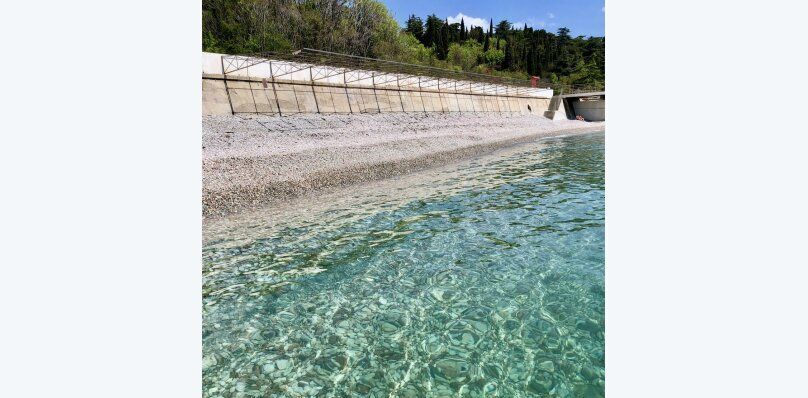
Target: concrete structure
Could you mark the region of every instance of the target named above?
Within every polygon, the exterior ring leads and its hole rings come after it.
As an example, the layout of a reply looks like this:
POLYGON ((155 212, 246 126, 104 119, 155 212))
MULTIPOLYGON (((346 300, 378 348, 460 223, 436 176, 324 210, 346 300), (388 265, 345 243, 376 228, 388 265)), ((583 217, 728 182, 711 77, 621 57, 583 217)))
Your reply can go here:
POLYGON ((564 102, 560 96, 553 96, 548 106, 548 109, 544 112, 544 116, 549 119, 556 120, 564 120, 568 119, 566 110, 564 104, 564 102))
POLYGON ((587 121, 605 121, 605 92, 589 92, 585 93, 579 93, 559 96, 566 107, 567 118, 573 119, 577 116, 581 116, 587 121))
POLYGON ((530 88, 366 70, 359 70, 289 61, 230 56, 212 53, 202 53, 202 112, 206 115, 239 114, 243 113, 283 115, 302 113, 378 113, 397 112, 494 113, 514 115, 544 115, 550 104, 553 93, 551 89, 530 88))

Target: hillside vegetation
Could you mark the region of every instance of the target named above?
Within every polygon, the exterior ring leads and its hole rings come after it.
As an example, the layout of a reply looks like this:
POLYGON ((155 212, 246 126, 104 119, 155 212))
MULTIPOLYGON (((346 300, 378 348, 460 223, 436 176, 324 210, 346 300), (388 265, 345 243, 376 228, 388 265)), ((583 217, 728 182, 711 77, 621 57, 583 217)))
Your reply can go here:
POLYGON ((540 75, 541 80, 566 85, 584 85, 597 89, 605 88, 605 37, 573 37, 568 28, 560 28, 555 33, 523 26, 514 26, 508 21, 490 22, 488 28, 466 26, 464 21, 452 24, 431 14, 424 20, 412 14, 403 28, 395 21, 386 7, 377 0, 203 0, 203 51, 237 54, 249 54, 270 51, 291 51, 305 47, 323 50, 472 72, 525 79, 540 75))

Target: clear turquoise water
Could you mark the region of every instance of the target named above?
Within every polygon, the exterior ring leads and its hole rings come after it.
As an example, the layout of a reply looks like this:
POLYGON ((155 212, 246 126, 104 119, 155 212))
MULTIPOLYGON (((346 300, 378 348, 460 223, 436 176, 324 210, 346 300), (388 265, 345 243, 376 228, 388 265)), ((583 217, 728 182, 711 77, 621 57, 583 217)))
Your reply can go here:
POLYGON ((203 396, 208 397, 284 397, 307 396, 338 397, 525 397, 530 396, 601 397, 604 390, 604 133, 597 133, 526 144, 469 162, 371 187, 336 192, 310 202, 250 215, 247 221, 221 222, 206 229, 203 253, 203 396))

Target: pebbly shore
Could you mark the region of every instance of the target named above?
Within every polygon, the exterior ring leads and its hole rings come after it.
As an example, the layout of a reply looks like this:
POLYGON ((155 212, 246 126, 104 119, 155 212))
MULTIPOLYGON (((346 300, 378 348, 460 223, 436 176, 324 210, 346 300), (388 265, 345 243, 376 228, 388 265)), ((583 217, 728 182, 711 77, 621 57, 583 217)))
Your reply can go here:
POLYGON ((489 114, 388 114, 331 115, 307 114, 280 117, 256 115, 242 116, 202 116, 203 215, 207 218, 270 204, 275 201, 315 192, 321 189, 381 179, 474 156, 507 146, 542 138, 603 130, 606 124, 567 120, 554 121, 535 115, 508 116, 489 114))

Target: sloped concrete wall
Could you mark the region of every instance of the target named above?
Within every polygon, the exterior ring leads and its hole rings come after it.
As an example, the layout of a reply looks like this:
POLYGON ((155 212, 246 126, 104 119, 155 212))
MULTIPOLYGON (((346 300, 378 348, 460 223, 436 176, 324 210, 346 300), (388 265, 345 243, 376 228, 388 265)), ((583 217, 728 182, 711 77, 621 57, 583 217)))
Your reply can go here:
POLYGON ((420 100, 420 95, 418 99, 414 98, 416 92, 406 91, 398 91, 402 99, 402 106, 403 112, 422 112, 422 106, 420 100))
POLYGON ((349 103, 347 91, 345 88, 335 88, 335 87, 330 90, 334 106, 334 113, 353 113, 349 103))
POLYGON ((445 106, 446 112, 460 112, 459 101, 456 93, 444 93, 443 96, 445 100, 445 106))
POLYGON ((233 111, 237 113, 255 113, 256 111, 255 102, 251 90, 249 82, 235 81, 227 83, 229 98, 233 108, 233 111))
POLYGON ((505 96, 505 87, 491 84, 473 86, 467 82, 441 79, 438 84, 428 78, 410 75, 390 76, 371 71, 355 70, 346 72, 338 68, 275 60, 259 63, 239 70, 222 59, 224 54, 202 53, 202 113, 208 115, 240 113, 280 114, 313 113, 448 112, 520 114, 543 115, 552 96, 552 90, 531 92, 530 96, 505 96))
POLYGON ((471 96, 471 99, 473 103, 473 106, 476 112, 486 112, 485 104, 484 99, 486 97, 476 96, 471 96))
POLYGON ((348 101, 353 113, 380 113, 379 105, 376 100, 375 90, 368 88, 348 88, 348 101))
POLYGON ((317 102, 319 113, 336 113, 335 109, 333 96, 330 90, 330 87, 313 86, 313 90, 315 94, 317 102))
POLYGON ((262 81, 252 77, 248 80, 240 80, 216 78, 202 78, 203 111, 205 115, 227 114, 233 113, 248 113, 279 114, 312 113, 363 113, 400 112, 481 113, 534 114, 541 115, 547 108, 551 99, 539 98, 511 97, 430 91, 417 91, 375 88, 363 86, 350 86, 299 84, 290 80, 262 81))
POLYGON ((426 107, 425 102, 423 96, 421 92, 410 92, 410 97, 412 101, 413 105, 413 111, 417 112, 421 111, 426 112, 426 107))
POLYGON ((256 112, 261 113, 278 114, 278 109, 277 102, 275 98, 274 91, 270 88, 264 88, 262 83, 254 82, 250 82, 253 97, 255 104, 256 112))
POLYGON ((297 96, 293 85, 276 83, 274 85, 278 103, 279 103, 281 114, 291 114, 300 113, 301 111, 298 105, 297 96))
POLYGON ((202 112, 204 115, 231 114, 230 104, 225 87, 224 81, 208 79, 202 79, 202 112))
POLYGON ((566 109, 563 101, 559 102, 558 110, 553 114, 552 119, 553 120, 567 120, 566 109))
POLYGON ((392 112, 393 106, 392 106, 390 97, 388 94, 388 90, 384 90, 374 89, 374 91, 379 111, 387 113, 392 112))

